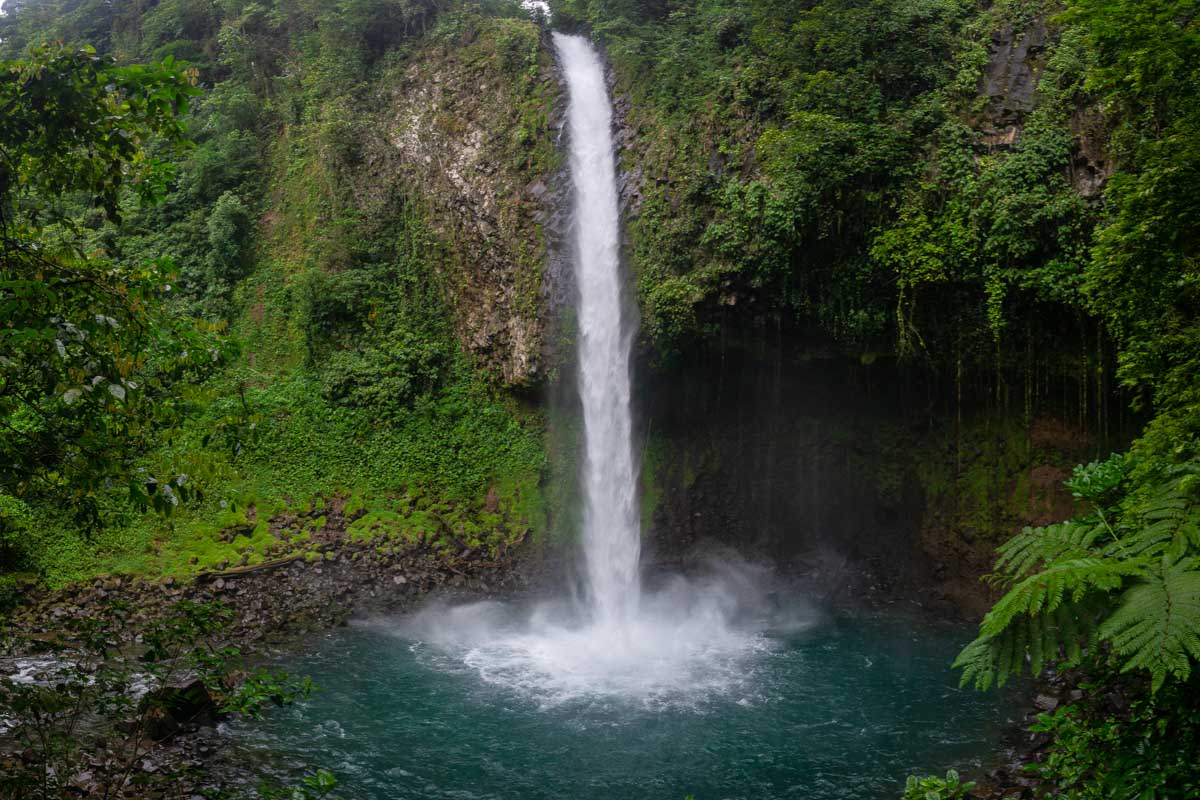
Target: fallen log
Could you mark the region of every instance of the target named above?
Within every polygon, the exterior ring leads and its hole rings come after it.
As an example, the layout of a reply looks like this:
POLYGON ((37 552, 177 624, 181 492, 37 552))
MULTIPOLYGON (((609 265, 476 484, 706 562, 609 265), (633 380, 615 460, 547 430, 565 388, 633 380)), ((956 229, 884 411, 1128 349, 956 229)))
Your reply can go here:
POLYGON ((197 583, 205 583, 213 581, 219 578, 234 578, 255 572, 266 571, 294 562, 304 557, 304 553, 298 553, 293 555, 256 564, 231 568, 226 570, 205 572, 198 573, 195 579, 197 583))

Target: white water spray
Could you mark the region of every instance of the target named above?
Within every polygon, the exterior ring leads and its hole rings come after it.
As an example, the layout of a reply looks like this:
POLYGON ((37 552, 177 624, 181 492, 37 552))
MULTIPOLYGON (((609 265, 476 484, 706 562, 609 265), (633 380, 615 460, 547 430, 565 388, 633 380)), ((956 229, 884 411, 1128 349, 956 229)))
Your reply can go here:
POLYGON ((636 498, 636 474, 632 451, 630 368, 632 326, 623 320, 620 266, 620 226, 613 141, 611 134, 612 116, 601 59, 584 37, 554 33, 554 39, 569 90, 570 169, 574 188, 574 259, 578 299, 578 379, 585 426, 584 507, 583 539, 590 595, 598 624, 622 626, 637 614, 639 589, 640 526, 636 498))

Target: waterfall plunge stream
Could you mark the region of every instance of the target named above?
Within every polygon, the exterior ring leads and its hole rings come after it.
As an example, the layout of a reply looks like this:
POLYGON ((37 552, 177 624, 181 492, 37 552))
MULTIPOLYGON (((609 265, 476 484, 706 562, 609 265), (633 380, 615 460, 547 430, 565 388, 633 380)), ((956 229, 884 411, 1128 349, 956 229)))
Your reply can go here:
POLYGON ((585 38, 554 33, 554 40, 569 88, 570 169, 574 187, 574 262, 578 292, 579 390, 585 424, 585 458, 583 484, 585 501, 583 538, 591 601, 599 626, 622 626, 637 614, 639 590, 640 523, 636 503, 636 475, 632 452, 630 366, 632 327, 622 317, 619 235, 620 227, 610 107, 601 59, 585 38))

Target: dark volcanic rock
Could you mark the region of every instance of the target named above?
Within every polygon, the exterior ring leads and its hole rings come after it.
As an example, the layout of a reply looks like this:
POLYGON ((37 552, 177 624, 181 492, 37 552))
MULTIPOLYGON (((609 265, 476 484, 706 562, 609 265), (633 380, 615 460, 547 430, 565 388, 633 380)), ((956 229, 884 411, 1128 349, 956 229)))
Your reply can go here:
POLYGON ((150 735, 156 739, 168 738, 183 724, 212 724, 219 716, 219 710, 203 681, 198 676, 186 680, 171 682, 149 693, 143 700, 143 705, 156 724, 150 735))
POLYGON ((1042 66, 1041 57, 1047 43, 1047 31, 1044 19, 1037 16, 1024 30, 1017 32, 1010 23, 994 33, 988 61, 983 80, 982 93, 992 101, 992 115, 998 125, 1014 124, 1035 107, 1035 93, 1042 66))

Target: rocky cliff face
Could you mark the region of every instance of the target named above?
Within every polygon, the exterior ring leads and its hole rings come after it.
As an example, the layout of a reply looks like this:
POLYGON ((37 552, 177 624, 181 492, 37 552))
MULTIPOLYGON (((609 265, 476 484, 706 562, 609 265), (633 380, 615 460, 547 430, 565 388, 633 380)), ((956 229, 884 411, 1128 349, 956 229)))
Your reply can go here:
POLYGON ((1039 16, 1022 30, 1017 32, 1012 23, 1006 23, 993 33, 988 62, 982 81, 981 94, 988 99, 990 115, 997 122, 1019 123, 1025 115, 1035 107, 1037 83, 1043 69, 1048 35, 1045 20, 1039 16))
MULTIPOLYGON (((1030 114, 1039 106, 1038 84, 1054 51, 1060 32, 1051 30, 1044 15, 1037 15, 1022 27, 1007 22, 993 32, 989 48, 988 60, 979 87, 979 96, 985 100, 984 112, 975 124, 982 144, 992 150, 1010 150, 1020 139, 1030 114)), ((1071 111, 1069 125, 1074 141, 1068 175, 1072 185, 1084 198, 1098 197, 1114 168, 1107 152, 1107 132, 1103 118, 1097 108, 1081 107, 1071 111)))
MULTIPOLYGON (((713 538, 801 570, 844 570, 855 592, 935 586, 934 594, 967 609, 983 609, 989 590, 976 579, 990 568, 995 546, 1024 524, 1040 524, 1071 515, 1071 499, 1059 486, 1072 464, 1090 454, 1098 443, 1048 410, 1032 420, 1003 420, 977 408, 957 431, 948 391, 900 368, 868 366, 808 350, 783 352, 760 343, 728 357, 704 358, 681 374, 660 375, 644 365, 646 508, 651 557, 671 562, 696 543, 713 538)), ((568 183, 562 169, 559 117, 564 99, 548 45, 534 25, 508 19, 469 33, 458 46, 439 45, 414 58, 391 85, 386 143, 396 176, 417 188, 450 255, 445 264, 461 344, 505 385, 516 388, 536 386, 552 376, 552 306, 570 293, 554 249, 566 233, 562 213, 568 183)), ((994 32, 971 123, 981 152, 1012 150, 1041 101, 1037 89, 1057 35, 1038 17, 1019 29, 1008 24, 994 32)), ((615 98, 625 214, 636 219, 651 185, 640 156, 672 147, 670 142, 649 142, 626 93, 615 98)), ((1070 118, 1077 137, 1070 178, 1083 196, 1096 195, 1107 174, 1100 117, 1082 108, 1070 118)), ((709 165, 716 174, 728 168, 719 160, 709 165)), ((754 171, 751 155, 737 169, 754 171)))
MULTIPOLYGON (((543 383, 553 366, 549 328, 552 295, 563 299, 570 289, 553 254, 567 227, 562 215, 567 182, 562 172, 560 121, 563 97, 549 43, 533 21, 491 20, 463 33, 461 41, 427 46, 391 84, 386 138, 397 177, 418 189, 451 256, 447 266, 460 343, 505 386, 526 388, 543 383)), ((993 31, 978 88, 979 101, 968 116, 980 153, 1012 151, 1042 100, 1038 86, 1061 35, 1039 14, 1019 25, 1008 21, 993 31)), ((670 176, 648 177, 644 162, 659 162, 691 147, 668 130, 664 142, 631 105, 628 87, 637 77, 614 74, 617 143, 622 155, 621 193, 631 230, 635 228, 651 185, 673 180, 670 176)), ((1097 197, 1112 169, 1105 152, 1104 121, 1095 109, 1079 108, 1071 114, 1069 124, 1075 139, 1069 171, 1072 185, 1083 197, 1097 197)), ((753 141, 758 129, 751 127, 742 158, 710 155, 708 169, 714 180, 732 170, 752 176, 756 171, 753 141)))
POLYGON ((996 589, 979 578, 993 569, 996 547, 1025 526, 1045 525, 1071 518, 1076 510, 1072 494, 1061 485, 1073 466, 1111 450, 1112 443, 1049 403, 1030 420, 976 403, 956 414, 954 387, 909 366, 881 361, 869 365, 825 352, 817 343, 785 340, 710 353, 676 375, 650 378, 643 387, 647 418, 639 435, 645 438, 644 505, 648 561, 670 564, 686 563, 712 541, 735 548, 748 558, 769 560, 787 573, 811 576, 845 599, 889 601, 901 596, 973 615, 983 613, 996 598, 996 589))
POLYGON ((393 86, 387 139, 397 166, 397 177, 417 188, 441 239, 448 244, 447 275, 460 343, 485 368, 509 388, 528 388, 545 378, 548 312, 547 266, 560 157, 555 145, 560 88, 553 62, 534 23, 517 20, 491 20, 483 27, 465 33, 461 47, 432 46, 414 59, 393 86))

